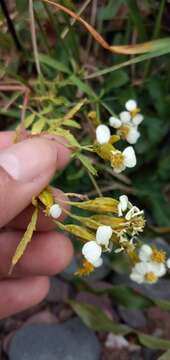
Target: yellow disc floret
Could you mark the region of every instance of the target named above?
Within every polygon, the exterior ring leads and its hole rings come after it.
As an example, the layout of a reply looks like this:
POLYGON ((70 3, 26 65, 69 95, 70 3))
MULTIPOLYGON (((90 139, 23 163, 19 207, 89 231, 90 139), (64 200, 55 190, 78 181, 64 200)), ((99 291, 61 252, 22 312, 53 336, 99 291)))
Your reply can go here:
POLYGON ((116 152, 112 152, 111 163, 112 167, 117 169, 121 168, 124 162, 124 155, 119 151, 114 151, 116 152))
POLYGON ((145 274, 145 280, 149 283, 155 283, 158 279, 157 275, 153 272, 149 272, 145 274))
POLYGON ((166 252, 162 250, 157 250, 159 249, 154 248, 151 256, 151 260, 157 263, 165 263, 166 259, 166 252))

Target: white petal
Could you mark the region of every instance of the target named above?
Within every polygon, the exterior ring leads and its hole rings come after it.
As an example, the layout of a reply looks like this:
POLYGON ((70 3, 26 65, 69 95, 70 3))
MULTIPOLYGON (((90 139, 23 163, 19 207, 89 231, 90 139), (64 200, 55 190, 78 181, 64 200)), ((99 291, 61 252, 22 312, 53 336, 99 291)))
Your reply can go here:
POLYGON ((112 125, 112 127, 117 129, 118 128, 121 126, 121 122, 120 119, 117 118, 112 116, 112 117, 109 118, 109 123, 111 127, 112 125))
POLYGON ((165 275, 166 273, 166 269, 165 264, 161 263, 151 262, 152 270, 150 271, 152 271, 159 277, 161 277, 165 275))
POLYGON ((61 216, 62 210, 60 206, 61 205, 55 204, 53 205, 52 205, 49 211, 49 214, 55 219, 59 218, 61 216))
POLYGON ((134 267, 133 270, 138 273, 143 275, 144 276, 147 272, 151 271, 148 269, 148 263, 142 262, 137 263, 134 267))
POLYGON ((138 114, 133 117, 133 121, 134 125, 138 126, 140 124, 142 124, 140 123, 144 120, 144 116, 142 114, 138 114))
POLYGON ((134 100, 130 100, 132 99, 128 100, 125 104, 126 109, 131 112, 132 111, 134 111, 137 107, 137 102, 134 100))
POLYGON ((134 271, 132 271, 132 273, 130 275, 130 279, 133 281, 137 282, 138 284, 142 284, 144 281, 144 276, 141 274, 134 271))
POLYGON ((93 261, 93 266, 97 268, 98 267, 100 267, 103 263, 103 259, 100 257, 99 259, 94 262, 93 261))
POLYGON ((128 210, 127 209, 129 200, 128 202, 128 198, 127 195, 122 195, 119 197, 119 201, 121 206, 122 211, 128 210))
POLYGON ((150 246, 145 244, 146 245, 142 245, 141 247, 138 255, 140 260, 146 262, 147 260, 148 262, 151 256, 153 251, 151 247, 150 246))
POLYGON ((95 242, 97 241, 87 241, 89 242, 85 243, 82 249, 82 253, 87 260, 91 263, 93 264, 95 262, 100 258, 102 251, 101 247, 95 242))
POLYGON ((100 125, 96 128, 96 138, 98 143, 100 144, 104 144, 109 142, 111 135, 109 127, 105 125, 102 124, 100 125))
POLYGON ((135 144, 140 136, 140 132, 138 131, 136 127, 131 126, 129 131, 126 137, 126 141, 127 139, 128 143, 133 144, 135 144))
POLYGON ((123 123, 127 123, 130 122, 131 118, 131 116, 129 112, 128 111, 124 111, 119 114, 121 122, 123 123))
POLYGON ((134 217, 138 215, 140 215, 144 213, 144 211, 139 209, 138 207, 134 206, 133 205, 127 213, 125 217, 128 221, 129 220, 134 217))
POLYGON ((169 270, 170 268, 170 258, 168 259, 167 260, 166 264, 168 268, 169 270))
POLYGON ((98 245, 103 245, 107 248, 109 244, 109 241, 111 237, 113 232, 111 226, 102 225, 98 227, 96 234, 96 241, 98 245))
POLYGON ((135 166, 136 164, 136 156, 134 150, 132 146, 128 146, 123 152, 124 158, 124 165, 127 167, 131 168, 135 166))

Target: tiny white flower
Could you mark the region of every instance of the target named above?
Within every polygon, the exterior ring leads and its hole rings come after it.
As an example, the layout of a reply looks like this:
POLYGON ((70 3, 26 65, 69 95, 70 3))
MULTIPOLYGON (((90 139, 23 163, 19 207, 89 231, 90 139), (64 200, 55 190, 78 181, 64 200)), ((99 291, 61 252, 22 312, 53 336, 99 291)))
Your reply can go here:
POLYGON ((123 195, 119 197, 118 210, 118 216, 122 216, 122 213, 127 210, 129 202, 128 197, 125 195, 123 195))
POLYGON ((161 277, 165 275, 166 273, 166 267, 164 263, 162 263, 150 262, 152 268, 152 272, 154 273, 159 277, 161 277))
POLYGON ((131 119, 131 115, 129 111, 124 111, 120 113, 119 116, 122 123, 122 124, 129 123, 131 119))
POLYGON ((134 217, 141 215, 145 212, 144 211, 139 209, 138 207, 134 206, 133 205, 127 213, 125 217, 128 221, 134 217))
POLYGON ((139 125, 140 125, 144 118, 145 117, 141 114, 138 114, 133 117, 133 121, 134 125, 138 126, 139 125))
POLYGON ((140 137, 140 133, 135 126, 131 126, 130 125, 129 130, 125 138, 126 138, 126 139, 129 144, 135 144, 139 138, 140 137))
POLYGON ((113 232, 111 226, 102 225, 98 227, 96 234, 96 240, 97 244, 103 246, 107 249, 108 249, 109 243, 110 240, 113 232))
POLYGON ((170 257, 168 260, 167 258, 166 264, 169 270, 170 268, 170 257))
POLYGON ((102 250, 101 246, 100 246, 96 243, 97 242, 92 240, 85 243, 82 249, 82 253, 88 262, 89 261, 93 266, 98 261, 101 256, 102 250))
POLYGON ((99 125, 96 129, 96 139, 99 144, 104 144, 109 142, 111 135, 109 127, 103 124, 99 125))
POLYGON ((94 262, 93 261, 93 266, 97 268, 98 267, 99 267, 103 264, 103 260, 101 256, 99 259, 94 262))
POLYGON ((149 261, 151 256, 153 252, 152 248, 149 245, 145 244, 141 246, 139 253, 139 255, 138 255, 140 260, 145 262, 149 261))
POLYGON ((135 152, 132 146, 127 146, 129 147, 126 147, 122 154, 123 154, 124 158, 124 163, 125 167, 132 168, 136 165, 136 157, 135 152))
POLYGON ((116 128, 116 129, 120 127, 122 123, 121 123, 120 119, 117 118, 113 116, 112 115, 109 119, 109 123, 111 127, 116 128))
POLYGON ((130 279, 135 282, 139 284, 142 284, 144 282, 144 278, 143 274, 137 273, 139 272, 132 271, 130 275, 130 279))
POLYGON ((134 100, 130 100, 132 99, 128 100, 125 104, 126 109, 131 112, 132 111, 134 111, 137 107, 137 102, 134 100))
POLYGON ((62 210, 59 204, 54 204, 50 207, 49 212, 49 213, 51 216, 52 217, 55 219, 59 218, 61 216, 62 210))

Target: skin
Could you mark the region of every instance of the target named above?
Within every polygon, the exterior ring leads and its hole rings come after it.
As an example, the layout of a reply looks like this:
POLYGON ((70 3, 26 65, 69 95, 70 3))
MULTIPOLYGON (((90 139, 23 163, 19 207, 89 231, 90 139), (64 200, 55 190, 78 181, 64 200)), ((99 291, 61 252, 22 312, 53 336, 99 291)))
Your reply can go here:
MULTIPOLYGON (((12 144, 13 140, 13 132, 2 132, 0 135, 0 157, 8 151, 18 149, 21 156, 21 164, 23 161, 23 167, 28 163, 29 171, 29 182, 24 178, 19 181, 9 176, 5 170, 0 165, 0 225, 1 229, 0 234, 0 319, 24 310, 42 301, 48 292, 49 288, 49 276, 63 271, 66 266, 68 266, 72 258, 73 250, 70 240, 62 233, 56 232, 55 227, 51 220, 40 213, 38 221, 37 230, 23 257, 16 266, 11 276, 8 275, 11 259, 30 219, 33 210, 31 203, 32 196, 40 193, 49 182, 54 173, 62 169, 68 164, 70 156, 70 152, 66 146, 60 141, 41 138, 28 140, 25 140, 19 144, 12 144), (29 159, 32 159, 33 164, 26 158, 24 158, 25 150, 26 145, 30 150, 29 159), (34 176, 31 172, 35 173, 35 166, 38 175, 34 176)), ((58 203, 65 198, 64 194, 58 189, 54 189, 54 195, 58 203)), ((65 220, 62 213, 60 220, 65 220)))

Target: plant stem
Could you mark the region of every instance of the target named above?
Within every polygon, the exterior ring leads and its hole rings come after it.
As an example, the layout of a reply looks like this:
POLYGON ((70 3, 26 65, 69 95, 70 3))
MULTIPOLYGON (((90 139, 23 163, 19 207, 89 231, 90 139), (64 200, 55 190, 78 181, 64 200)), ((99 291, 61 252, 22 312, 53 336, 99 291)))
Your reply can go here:
POLYGON ((36 36, 35 23, 33 7, 33 1, 31 0, 29 0, 29 9, 30 21, 30 25, 32 41, 34 56, 36 68, 37 72, 39 76, 42 76, 40 65, 38 53, 38 50, 36 36))

